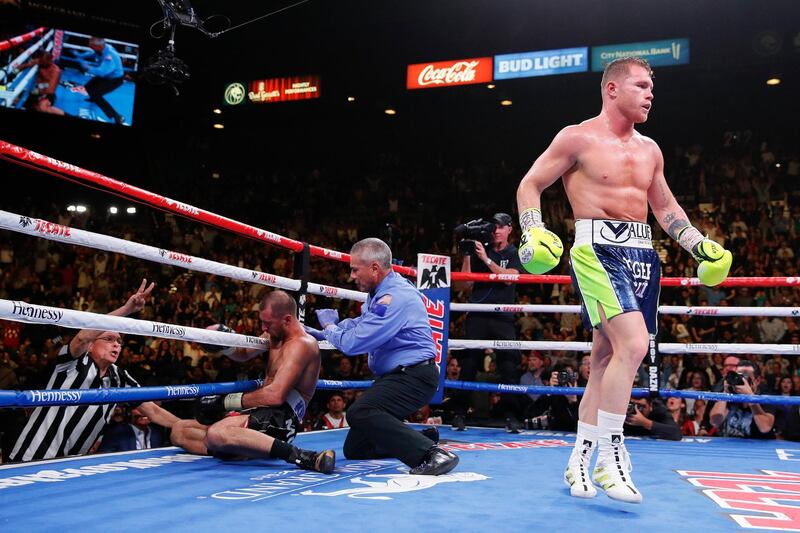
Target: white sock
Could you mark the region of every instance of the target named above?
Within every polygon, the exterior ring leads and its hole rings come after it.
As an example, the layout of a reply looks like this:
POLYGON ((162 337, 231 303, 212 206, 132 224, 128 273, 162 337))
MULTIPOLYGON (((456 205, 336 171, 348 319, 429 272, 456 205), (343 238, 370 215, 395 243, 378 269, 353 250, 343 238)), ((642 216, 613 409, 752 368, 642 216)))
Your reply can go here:
POLYGON ((597 427, 598 435, 598 440, 601 447, 608 447, 611 443, 611 434, 622 435, 623 431, 623 426, 626 416, 623 414, 616 414, 607 412, 602 410, 598 410, 598 423, 597 427))
POLYGON ((597 446, 598 429, 597 426, 578 421, 576 440, 571 456, 571 460, 581 456, 585 453, 586 443, 590 443, 589 451, 587 459, 589 462, 597 446))
POLYGON ((577 428, 577 440, 590 440, 593 444, 596 443, 598 435, 598 426, 578 421, 577 428))

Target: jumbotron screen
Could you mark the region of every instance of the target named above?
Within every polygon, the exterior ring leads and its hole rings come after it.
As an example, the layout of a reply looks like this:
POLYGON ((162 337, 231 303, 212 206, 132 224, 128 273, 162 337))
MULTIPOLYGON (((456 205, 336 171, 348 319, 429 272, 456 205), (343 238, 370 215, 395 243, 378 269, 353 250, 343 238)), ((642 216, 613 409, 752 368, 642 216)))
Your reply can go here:
POLYGON ((96 35, 89 35, 61 29, 20 25, 15 27, 4 26, 2 34, 10 37, 0 40, 0 107, 65 116, 72 116, 94 121, 127 125, 131 125, 134 107, 135 83, 132 76, 137 70, 139 58, 139 45, 96 35))

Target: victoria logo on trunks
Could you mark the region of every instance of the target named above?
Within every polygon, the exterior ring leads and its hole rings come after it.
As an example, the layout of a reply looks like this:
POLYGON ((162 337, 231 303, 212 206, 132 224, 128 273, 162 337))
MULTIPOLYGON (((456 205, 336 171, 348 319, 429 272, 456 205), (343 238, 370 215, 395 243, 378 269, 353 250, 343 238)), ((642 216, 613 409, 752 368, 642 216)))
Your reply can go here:
POLYGON ((607 241, 617 244, 621 244, 626 242, 633 238, 642 239, 651 240, 651 232, 649 226, 646 224, 631 222, 623 222, 615 223, 611 221, 603 221, 600 231, 600 236, 607 241))

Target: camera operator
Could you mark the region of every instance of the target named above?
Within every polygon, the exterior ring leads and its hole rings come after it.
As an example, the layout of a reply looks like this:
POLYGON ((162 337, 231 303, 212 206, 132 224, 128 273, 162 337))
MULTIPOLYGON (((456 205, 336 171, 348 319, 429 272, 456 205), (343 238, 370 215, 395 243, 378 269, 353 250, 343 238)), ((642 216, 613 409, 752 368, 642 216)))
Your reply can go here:
MULTIPOLYGON (((547 429, 561 431, 577 431, 579 401, 576 395, 557 395, 545 394, 540 396, 525 409, 524 425, 526 429, 547 429)), ((577 387, 578 375, 571 367, 565 364, 558 364, 552 372, 548 381, 549 386, 568 387, 577 387)))
MULTIPOLYGON (((774 406, 766 404, 746 403, 731 403, 724 401, 717 401, 711 409, 710 418, 712 425, 718 429, 721 437, 737 437, 771 439, 775 438, 774 427, 775 423, 774 406)), ((735 372, 729 372, 725 375, 723 392, 751 395, 760 394, 761 375, 759 367, 748 360, 741 360, 735 372)))
POLYGON ((672 440, 681 440, 682 436, 681 428, 665 405, 659 399, 643 398, 631 398, 629 403, 624 426, 624 435, 629 436, 633 435, 640 436, 650 436, 661 439, 672 440))
MULTIPOLYGON (((456 235, 465 237, 458 245, 463 257, 462 272, 505 274, 518 274, 524 270, 517 255, 517 248, 508 241, 513 228, 511 215, 504 213, 497 213, 488 221, 478 220, 456 227, 456 235)), ((481 313, 469 312, 466 319, 466 339, 478 339, 517 340, 513 314, 509 313, 481 313)), ((473 288, 468 303, 495 304, 514 304, 516 296, 516 283, 478 282, 467 282, 464 286, 473 288)), ((518 382, 517 368, 522 357, 518 350, 497 350, 497 367, 502 383, 511 384, 518 382)), ((483 359, 483 350, 465 350, 461 359, 461 380, 474 381, 483 359)))

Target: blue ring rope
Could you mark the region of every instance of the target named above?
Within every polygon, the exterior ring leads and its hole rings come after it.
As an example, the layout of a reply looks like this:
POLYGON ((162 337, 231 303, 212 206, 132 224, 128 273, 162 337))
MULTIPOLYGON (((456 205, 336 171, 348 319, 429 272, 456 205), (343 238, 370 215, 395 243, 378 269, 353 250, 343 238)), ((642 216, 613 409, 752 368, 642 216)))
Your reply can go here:
MULTIPOLYGON (((259 388, 264 383, 260 380, 189 385, 126 388, 16 391, 12 390, 0 390, 0 408, 17 407, 33 407, 51 405, 74 405, 137 402, 152 400, 173 400, 208 395, 215 395, 249 391, 259 388)), ((667 398, 672 397, 744 403, 795 405, 800 406, 800 396, 742 395, 713 392, 666 389, 659 391, 659 396, 667 398)), ((580 387, 560 387, 515 385, 445 380, 446 388, 474 391, 523 394, 584 395, 585 388, 580 387)), ((372 385, 372 381, 353 381, 319 380, 317 386, 319 390, 367 389, 372 385)), ((632 391, 632 397, 647 397, 651 394, 648 388, 637 388, 632 391)))

